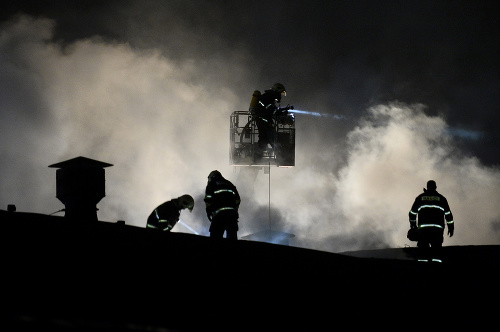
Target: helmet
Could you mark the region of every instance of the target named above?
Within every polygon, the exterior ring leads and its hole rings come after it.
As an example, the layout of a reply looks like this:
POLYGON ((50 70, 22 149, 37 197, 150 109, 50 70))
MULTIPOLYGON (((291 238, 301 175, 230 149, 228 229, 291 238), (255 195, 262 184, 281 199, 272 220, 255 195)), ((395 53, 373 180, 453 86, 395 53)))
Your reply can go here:
POLYGON ((215 179, 219 179, 222 178, 222 174, 219 171, 215 170, 211 172, 208 177, 208 180, 211 181, 215 179))
POLYGON ((178 198, 178 202, 181 209, 185 209, 185 208, 189 209, 190 212, 192 212, 194 205, 194 200, 192 196, 188 195, 183 195, 179 197, 178 198))
POLYGON ((433 180, 429 180, 427 183, 427 189, 430 190, 436 190, 437 188, 436 182, 433 180))
POLYGON ((286 90, 283 84, 279 83, 275 83, 272 87, 271 89, 281 94, 283 95, 281 96, 286 96, 286 90))

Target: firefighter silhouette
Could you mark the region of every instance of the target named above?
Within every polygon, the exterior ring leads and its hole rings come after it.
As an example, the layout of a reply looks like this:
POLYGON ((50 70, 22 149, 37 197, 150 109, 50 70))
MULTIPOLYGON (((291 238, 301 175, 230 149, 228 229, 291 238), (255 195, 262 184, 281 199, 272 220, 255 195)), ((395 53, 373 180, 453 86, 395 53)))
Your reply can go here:
POLYGON ((289 109, 293 109, 293 106, 289 106, 281 108, 275 104, 280 103, 282 96, 286 96, 286 91, 284 85, 280 83, 275 83, 270 90, 266 90, 262 95, 254 93, 251 104, 251 109, 255 115, 255 120, 258 130, 258 148, 255 154, 255 159, 261 158, 269 143, 275 152, 279 148, 275 146, 275 130, 273 126, 273 119, 275 116, 286 115, 289 109))
POLYGON ((175 225, 179 221, 181 209, 188 209, 191 213, 194 206, 194 199, 189 195, 183 195, 179 197, 166 202, 160 205, 148 216, 146 228, 157 229, 164 231, 170 231, 175 225))
POLYGON ((239 215, 238 210, 240 203, 240 197, 236 188, 229 180, 225 179, 219 171, 215 170, 209 174, 205 194, 204 200, 206 204, 206 210, 207 216, 211 223, 210 230, 209 228, 211 238, 223 238, 224 232, 226 232, 226 238, 234 240, 237 240, 238 222, 239 215))
POLYGON ((446 221, 449 236, 452 237, 454 233, 454 225, 453 216, 447 200, 444 196, 437 192, 437 186, 434 180, 427 181, 427 189, 423 188, 424 192, 416 197, 409 213, 410 229, 418 229, 417 236, 417 245, 420 250, 419 261, 428 261, 441 262, 440 251, 444 239, 443 235, 446 221))

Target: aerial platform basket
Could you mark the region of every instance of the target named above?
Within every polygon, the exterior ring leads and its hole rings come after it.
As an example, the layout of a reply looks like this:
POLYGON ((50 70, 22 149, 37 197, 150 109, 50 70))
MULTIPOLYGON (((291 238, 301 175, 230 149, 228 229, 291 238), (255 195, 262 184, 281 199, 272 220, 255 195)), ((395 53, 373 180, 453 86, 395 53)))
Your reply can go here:
POLYGON ((258 154, 258 144, 259 136, 258 129, 255 122, 255 115, 250 111, 234 111, 230 117, 230 164, 234 166, 267 166, 271 165, 281 167, 291 167, 295 166, 295 119, 293 114, 289 114, 281 116, 276 116, 273 120, 273 128, 275 132, 274 150, 269 144, 262 154, 258 154))

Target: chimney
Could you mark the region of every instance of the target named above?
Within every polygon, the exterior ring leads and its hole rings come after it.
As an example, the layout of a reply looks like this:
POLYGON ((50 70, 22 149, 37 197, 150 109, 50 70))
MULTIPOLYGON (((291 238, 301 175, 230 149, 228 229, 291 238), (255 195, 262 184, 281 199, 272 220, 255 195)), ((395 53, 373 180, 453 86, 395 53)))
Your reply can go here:
POLYGON ((65 218, 82 221, 97 221, 97 204, 105 195, 105 167, 109 167, 114 165, 79 156, 66 161, 48 166, 54 168, 58 168, 56 172, 56 196, 65 206, 65 218))

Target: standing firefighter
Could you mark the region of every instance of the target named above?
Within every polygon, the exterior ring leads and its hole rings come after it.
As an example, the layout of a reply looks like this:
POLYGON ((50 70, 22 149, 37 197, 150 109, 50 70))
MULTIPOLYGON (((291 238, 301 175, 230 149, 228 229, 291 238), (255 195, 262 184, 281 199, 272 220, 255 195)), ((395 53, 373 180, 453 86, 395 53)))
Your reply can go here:
POLYGON ((259 136, 258 145, 258 150, 256 153, 256 159, 261 158, 268 144, 275 150, 275 130, 273 126, 273 119, 275 116, 286 115, 288 110, 293 108, 293 106, 289 106, 281 108, 275 104, 280 103, 282 96, 286 96, 286 91, 284 85, 276 82, 270 90, 266 90, 262 95, 254 94, 253 97, 259 99, 255 106, 250 109, 254 111, 259 136))
POLYGON ((179 197, 166 202, 158 206, 149 216, 147 220, 147 228, 158 229, 164 231, 170 231, 175 225, 179 221, 180 213, 182 209, 187 209, 192 212, 194 205, 194 199, 189 195, 183 195, 179 197))
POLYGON ((225 231, 227 239, 237 240, 238 222, 238 210, 240 202, 240 196, 235 186, 229 181, 224 178, 219 171, 215 170, 209 174, 204 200, 206 204, 206 211, 208 218, 211 222, 210 231, 210 237, 215 238, 222 238, 225 231))
POLYGON ((418 229, 417 236, 417 245, 421 250, 421 256, 419 260, 424 261, 429 261, 442 262, 439 253, 442 246, 445 223, 443 222, 446 220, 448 230, 448 234, 451 238, 454 233, 454 223, 452 214, 446 198, 437 191, 436 181, 430 180, 427 183, 427 189, 424 188, 424 193, 417 196, 413 204, 409 213, 410 230, 418 229), (417 223, 417 215, 418 217, 418 226, 417 223))

